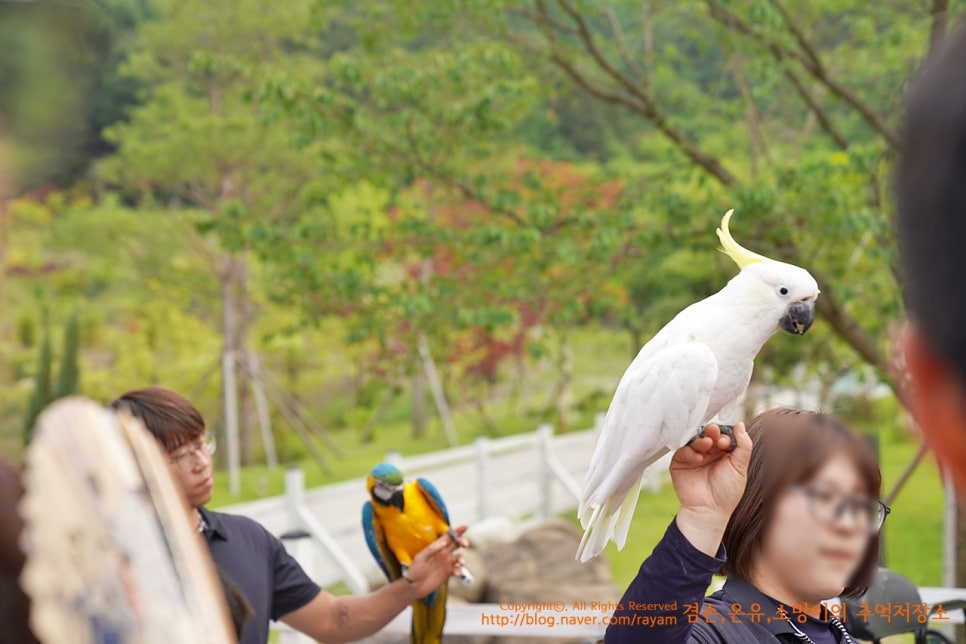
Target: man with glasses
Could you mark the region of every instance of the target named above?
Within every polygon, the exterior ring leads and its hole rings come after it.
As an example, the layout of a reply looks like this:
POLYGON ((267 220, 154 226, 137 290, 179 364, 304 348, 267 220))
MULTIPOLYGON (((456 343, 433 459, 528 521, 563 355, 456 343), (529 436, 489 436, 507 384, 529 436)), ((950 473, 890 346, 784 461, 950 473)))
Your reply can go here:
MULTIPOLYGON (((463 537, 457 545, 447 536, 442 537, 418 554, 409 570, 409 580, 400 578, 372 593, 360 596, 332 596, 314 583, 286 551, 280 541, 256 522, 246 517, 214 512, 203 506, 211 500, 213 476, 211 455, 215 446, 201 415, 189 401, 173 391, 154 387, 127 392, 111 404, 112 409, 125 411, 140 419, 168 454, 172 476, 187 498, 190 508, 189 519, 206 541, 215 562, 241 589, 256 614, 245 626, 239 640, 241 644, 264 644, 268 637, 269 620, 279 620, 317 640, 328 642, 354 641, 378 632, 412 602, 427 595, 446 582, 450 574, 458 574, 463 558, 454 551, 469 544, 463 537)), ((459 526, 457 533, 462 536, 467 526, 459 526)))

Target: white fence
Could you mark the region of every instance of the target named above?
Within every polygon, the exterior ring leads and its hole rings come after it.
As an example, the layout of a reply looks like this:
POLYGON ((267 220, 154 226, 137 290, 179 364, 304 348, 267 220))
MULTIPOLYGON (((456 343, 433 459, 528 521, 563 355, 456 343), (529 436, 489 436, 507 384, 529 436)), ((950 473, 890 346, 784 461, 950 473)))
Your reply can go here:
MULTIPOLYGON (((550 425, 542 425, 536 432, 496 439, 478 438, 474 444, 411 457, 394 452, 386 456, 410 479, 419 476, 428 477, 444 496, 452 522, 470 524, 489 517, 506 516, 514 520, 551 516, 576 508, 581 488, 595 445, 603 417, 599 414, 595 428, 555 436, 550 425)), ((223 511, 252 517, 277 536, 297 534, 308 538, 284 540, 312 577, 323 587, 343 581, 354 593, 367 592, 369 583, 381 574, 366 546, 361 526, 361 509, 367 498, 364 477, 308 490, 302 487, 303 476, 301 470, 289 469, 286 478, 287 495, 219 508, 223 511)), ((649 485, 656 490, 667 476, 666 463, 652 467, 649 485)))

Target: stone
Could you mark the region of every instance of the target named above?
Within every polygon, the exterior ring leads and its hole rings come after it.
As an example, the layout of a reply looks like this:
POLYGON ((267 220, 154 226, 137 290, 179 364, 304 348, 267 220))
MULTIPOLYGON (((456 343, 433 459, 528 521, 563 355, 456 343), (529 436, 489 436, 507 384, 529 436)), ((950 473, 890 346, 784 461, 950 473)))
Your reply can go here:
MULTIPOLYGON (((488 549, 483 554, 490 580, 484 598, 485 603, 504 604, 561 604, 569 609, 579 602, 617 602, 623 593, 613 584, 608 563, 604 556, 599 556, 584 564, 577 561, 575 555, 582 534, 570 521, 555 518, 544 522, 525 532, 515 541, 488 549)), ((505 636, 490 638, 489 642, 503 644, 530 644, 533 639, 505 636)), ((540 639, 541 644, 561 644, 582 641, 551 637, 540 639)))
POLYGON ((496 545, 513 541, 519 536, 520 530, 518 526, 510 517, 500 515, 484 518, 471 524, 464 535, 470 542, 472 548, 480 550, 486 550, 496 545))

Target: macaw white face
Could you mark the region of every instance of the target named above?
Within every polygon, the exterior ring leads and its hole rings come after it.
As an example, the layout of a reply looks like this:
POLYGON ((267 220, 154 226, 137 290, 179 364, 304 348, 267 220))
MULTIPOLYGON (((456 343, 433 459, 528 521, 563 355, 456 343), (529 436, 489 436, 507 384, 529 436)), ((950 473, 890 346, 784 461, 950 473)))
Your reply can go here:
POLYGON ((376 501, 386 506, 394 505, 401 510, 403 509, 403 484, 393 485, 378 479, 372 489, 372 494, 376 501))

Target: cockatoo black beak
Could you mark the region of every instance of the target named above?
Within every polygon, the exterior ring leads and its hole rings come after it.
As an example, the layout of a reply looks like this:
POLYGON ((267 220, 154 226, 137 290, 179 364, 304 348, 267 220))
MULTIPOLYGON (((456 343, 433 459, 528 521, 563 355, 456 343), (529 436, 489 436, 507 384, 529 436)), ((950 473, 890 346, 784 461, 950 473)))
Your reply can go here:
POLYGON ((810 327, 814 321, 815 315, 815 303, 814 299, 790 303, 786 309, 785 314, 780 318, 779 325, 782 329, 792 334, 803 335, 810 327))

